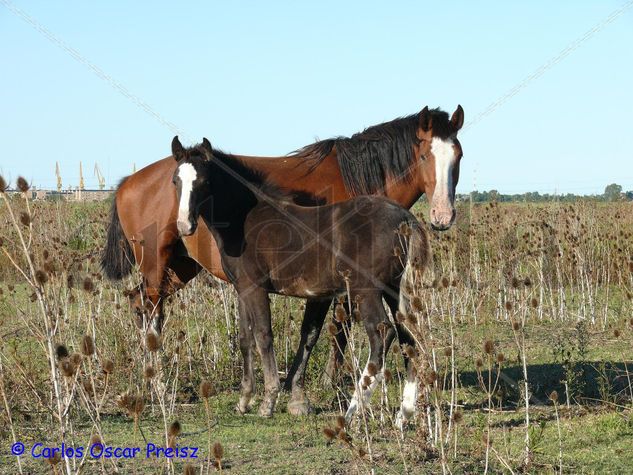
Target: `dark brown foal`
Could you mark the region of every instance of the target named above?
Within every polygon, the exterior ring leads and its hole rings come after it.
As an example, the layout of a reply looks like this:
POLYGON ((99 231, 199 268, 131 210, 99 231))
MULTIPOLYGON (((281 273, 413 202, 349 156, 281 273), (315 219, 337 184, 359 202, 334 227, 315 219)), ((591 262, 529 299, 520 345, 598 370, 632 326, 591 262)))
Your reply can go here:
MULTIPOLYGON (((342 203, 317 207, 303 207, 293 204, 286 195, 264 181, 262 176, 230 155, 214 150, 205 138, 200 146, 185 149, 175 137, 171 150, 178 163, 173 181, 179 198, 178 229, 184 235, 194 232, 199 217, 203 218, 218 244, 225 273, 238 293, 240 321, 240 345, 244 361, 241 396, 238 410, 249 410, 254 390, 251 334, 261 357, 264 371, 265 395, 259 410, 260 416, 272 416, 280 386, 274 350, 269 299, 270 293, 327 301, 346 294, 357 308, 369 338, 370 355, 347 413, 349 419, 361 402, 367 400, 382 377, 386 340, 379 329, 397 325, 388 319, 382 301, 385 297, 395 313, 398 304, 406 311, 407 297, 399 291, 402 274, 410 286, 425 267, 429 258, 429 247, 426 233, 412 214, 386 198, 360 197, 342 203), (368 377, 372 383, 362 387, 368 377)), ((415 405, 407 404, 404 398, 401 416, 407 418, 415 405)), ((410 367, 406 386, 418 387, 410 367)), ((406 340, 408 333, 398 324, 398 333, 406 340)))

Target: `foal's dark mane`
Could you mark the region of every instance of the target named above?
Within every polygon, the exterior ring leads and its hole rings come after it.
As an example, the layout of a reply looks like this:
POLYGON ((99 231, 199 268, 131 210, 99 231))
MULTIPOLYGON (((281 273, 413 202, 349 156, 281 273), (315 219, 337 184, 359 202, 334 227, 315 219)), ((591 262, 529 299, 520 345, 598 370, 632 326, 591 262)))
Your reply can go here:
MULTIPOLYGON (((227 187, 233 187, 233 180, 240 182, 242 188, 255 196, 259 202, 262 197, 258 193, 254 192, 247 187, 245 183, 249 184, 259 192, 264 195, 277 201, 292 201, 293 197, 291 192, 283 190, 275 184, 267 180, 267 175, 261 171, 251 168, 234 155, 215 148, 213 148, 213 159, 207 162, 207 166, 213 168, 218 168, 224 174, 231 176, 231 173, 227 169, 233 170, 234 174, 228 181, 219 182, 227 187)), ((188 148, 187 151, 190 155, 205 157, 205 154, 201 144, 188 148)), ((220 189, 215 192, 222 192, 220 189)))
MULTIPOLYGON (((395 177, 406 180, 410 180, 409 168, 414 161, 413 146, 419 144, 417 133, 420 123, 420 112, 369 127, 364 130, 349 137, 337 137, 319 141, 298 150, 290 155, 312 161, 311 170, 315 168, 336 148, 338 163, 347 190, 351 195, 373 194, 380 193, 385 186, 387 177, 395 177)), ((452 133, 448 113, 437 108, 429 110, 429 124, 432 124, 434 136, 445 139, 452 133)))

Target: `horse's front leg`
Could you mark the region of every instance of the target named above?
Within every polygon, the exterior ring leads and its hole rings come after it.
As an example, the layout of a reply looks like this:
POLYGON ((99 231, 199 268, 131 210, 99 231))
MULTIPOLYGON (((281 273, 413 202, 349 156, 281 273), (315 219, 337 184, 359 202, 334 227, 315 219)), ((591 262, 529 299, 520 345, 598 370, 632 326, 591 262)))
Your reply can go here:
POLYGON ((279 375, 274 350, 269 298, 267 292, 262 289, 251 287, 241 292, 238 288, 238 294, 240 302, 240 318, 248 318, 254 339, 262 360, 264 375, 265 394, 259 409, 259 414, 264 417, 272 417, 280 388, 279 375))

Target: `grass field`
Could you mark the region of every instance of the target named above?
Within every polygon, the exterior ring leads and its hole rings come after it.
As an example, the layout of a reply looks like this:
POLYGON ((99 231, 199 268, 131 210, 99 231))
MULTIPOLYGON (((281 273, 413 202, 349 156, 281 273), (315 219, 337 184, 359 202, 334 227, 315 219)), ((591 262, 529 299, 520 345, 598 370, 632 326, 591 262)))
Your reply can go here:
MULTIPOLYGON (((631 459, 633 390, 629 376, 633 333, 633 215, 630 203, 516 204, 459 205, 457 222, 449 232, 432 235, 434 267, 426 287, 418 289, 420 300, 415 313, 405 318, 418 343, 411 351, 421 383, 417 419, 401 433, 392 423, 400 400, 403 364, 397 348, 385 360, 393 377, 376 392, 370 406, 342 431, 337 424, 367 351, 367 341, 359 325, 353 325, 347 368, 334 389, 323 384, 320 378, 328 356, 330 328, 325 328, 309 366, 307 388, 314 411, 306 418, 287 415, 283 393, 272 420, 235 413, 242 364, 237 345, 235 297, 230 288, 203 274, 169 300, 164 336, 157 346, 138 330, 123 291, 141 282, 138 272, 121 284, 102 280, 98 266, 108 212, 108 203, 26 202, 22 197, 2 195, 0 213, 0 390, 0 470, 4 473, 77 473, 178 473, 196 473, 220 470, 232 473, 459 473, 506 472, 624 473, 633 471, 631 459), (108 446, 145 448, 148 441, 162 447, 199 447, 198 458, 189 460, 150 457, 142 450, 136 458, 69 460, 34 458, 30 451, 34 445, 86 447, 98 436, 108 446), (10 453, 14 441, 25 443, 26 453, 18 459, 10 453), (214 386, 208 398, 201 397, 201 382, 214 386)), ((303 303, 297 299, 273 298, 275 348, 281 371, 288 369, 299 338, 303 303)), ((415 210, 423 218, 422 205, 415 210)))

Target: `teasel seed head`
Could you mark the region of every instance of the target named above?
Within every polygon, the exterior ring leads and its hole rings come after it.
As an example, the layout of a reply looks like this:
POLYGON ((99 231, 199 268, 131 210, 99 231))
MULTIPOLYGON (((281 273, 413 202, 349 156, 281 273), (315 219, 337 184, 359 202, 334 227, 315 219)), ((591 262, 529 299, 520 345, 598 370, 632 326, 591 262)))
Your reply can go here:
POLYGON ((454 423, 457 424, 461 423, 463 419, 463 412, 458 409, 456 409, 453 413, 453 414, 452 418, 454 423))
POLYGON ((183 475, 197 475, 198 472, 194 466, 190 464, 185 464, 183 470, 183 475))
POLYGON ((511 284, 512 288, 516 289, 519 287, 520 283, 518 278, 516 277, 512 277, 511 282, 511 284))
POLYGON ((114 364, 112 360, 108 359, 105 359, 102 365, 103 372, 108 375, 113 373, 114 369, 114 364))
POLYGON ((410 358, 414 358, 417 356, 417 352, 413 346, 408 344, 406 344, 404 348, 404 353, 410 358))
POLYGON ((182 431, 181 424, 176 420, 170 424, 168 431, 168 435, 173 438, 178 436, 180 435, 182 431))
POLYGON ((368 389, 371 384, 371 379, 368 375, 364 375, 362 379, 362 384, 363 389, 368 389))
POLYGON ((521 323, 518 321, 514 321, 512 324, 513 330, 515 331, 519 331, 521 328, 521 323))
POLYGON ((549 394, 548 399, 555 403, 558 401, 559 396, 557 391, 555 390, 554 390, 549 394))
POLYGON ((392 380, 392 373, 389 369, 385 369, 383 373, 384 375, 384 377, 385 383, 389 384, 392 380))
POLYGON ((501 364, 502 363, 505 361, 505 357, 503 353, 499 352, 496 356, 496 359, 497 363, 501 364))
POLYGON ((477 358, 475 362, 476 367, 479 369, 483 367, 483 360, 481 358, 477 358))
POLYGON ((419 296, 414 296, 412 300, 411 299, 411 304, 412 308, 416 311, 422 311, 423 307, 423 305, 422 301, 419 296))
POLYGON ((402 323, 405 321, 405 317, 403 313, 398 310, 396 313, 395 318, 398 323, 402 323))
POLYGON ((362 320, 361 312, 360 311, 358 307, 357 307, 352 310, 352 316, 355 322, 358 323, 362 320))
POLYGON ((329 322, 327 327, 328 333, 332 336, 336 336, 338 333, 338 329, 335 324, 334 324, 331 322, 329 322))
POLYGON ((326 438, 328 441, 332 441, 337 436, 337 432, 333 429, 329 427, 324 427, 323 429, 323 433, 326 438))
POLYGON ((372 377, 377 375, 377 365, 373 362, 369 362, 367 366, 367 374, 372 377))
POLYGON ((156 374, 156 372, 153 366, 151 365, 147 365, 144 370, 144 375, 145 379, 149 380, 153 379, 156 374))
POLYGON ((348 317, 347 313, 344 308, 342 304, 337 304, 335 308, 335 317, 336 321, 342 323, 346 321, 348 317))
POLYGON ((95 347, 93 338, 89 335, 84 335, 81 345, 81 351, 83 355, 88 356, 92 356, 95 352, 95 347))
POLYGON ((338 439, 348 445, 351 443, 351 436, 348 435, 345 429, 340 429, 342 430, 338 431, 338 439))
POLYGON ((408 313, 406 317, 406 321, 409 326, 413 327, 417 326, 418 322, 418 320, 416 316, 411 313, 408 313))
POLYGON ((60 360, 58 364, 60 370, 62 374, 66 377, 70 378, 74 376, 76 372, 77 367, 70 358, 65 358, 60 360))
POLYGON ((93 292, 94 290, 94 284, 91 278, 89 277, 85 277, 82 284, 83 288, 84 291, 89 292, 93 292))
POLYGON ((614 328, 613 334, 616 339, 620 337, 620 330, 616 328, 615 330, 614 328))
POLYGON ((17 187, 21 192, 26 193, 29 189, 30 187, 26 179, 21 176, 19 176, 17 180, 17 187))
POLYGON ((29 226, 31 222, 31 218, 29 214, 26 212, 22 212, 20 215, 20 221, 25 227, 29 226))
POLYGON ((41 286, 42 286, 47 283, 48 279, 48 277, 47 273, 40 269, 38 269, 35 273, 35 279, 37 283, 41 286))
POLYGON ((199 394, 201 398, 207 399, 215 394, 215 390, 211 382, 207 380, 205 380, 201 382, 199 389, 199 394))
POLYGON ((101 437, 97 434, 93 434, 91 437, 90 442, 90 446, 99 445, 103 445, 103 443, 101 437))
POLYGON ((495 347, 494 342, 491 340, 487 340, 484 342, 483 349, 484 353, 488 355, 492 355, 494 353, 495 347))
POLYGON ((145 407, 145 402, 143 396, 139 394, 135 397, 134 404, 132 408, 132 412, 138 417, 143 411, 145 407))
POLYGON ((338 415, 336 418, 336 427, 340 432, 340 430, 345 428, 346 424, 345 416, 344 418, 342 415, 338 415))
POLYGON ((160 337, 153 331, 149 331, 146 336, 146 346, 149 352, 157 352, 160 347, 160 337))
POLYGON ((91 397, 95 396, 94 395, 94 385, 93 385, 91 380, 87 378, 84 378, 82 382, 82 383, 85 393, 91 397))
POLYGON ((505 304, 505 308, 507 311, 511 311, 512 309, 512 303, 510 301, 506 301, 505 304))
POLYGON ((224 451, 223 447, 220 442, 216 442, 213 446, 213 454, 216 461, 221 461, 224 455, 224 451))
POLYGON ((55 349, 57 358, 60 360, 69 356, 69 354, 68 350, 66 346, 62 344, 58 344, 55 349))
POLYGON ((537 308, 539 304, 537 299, 533 297, 530 302, 532 308, 537 308))

